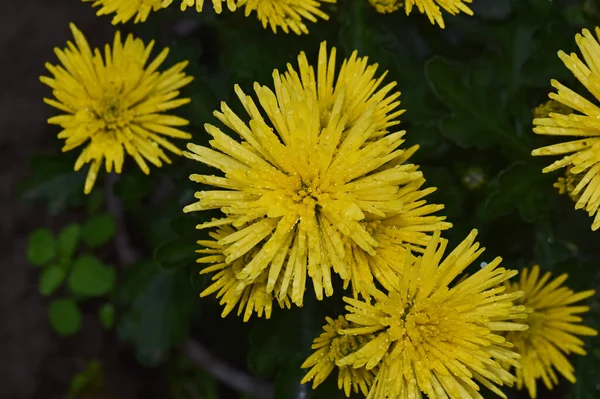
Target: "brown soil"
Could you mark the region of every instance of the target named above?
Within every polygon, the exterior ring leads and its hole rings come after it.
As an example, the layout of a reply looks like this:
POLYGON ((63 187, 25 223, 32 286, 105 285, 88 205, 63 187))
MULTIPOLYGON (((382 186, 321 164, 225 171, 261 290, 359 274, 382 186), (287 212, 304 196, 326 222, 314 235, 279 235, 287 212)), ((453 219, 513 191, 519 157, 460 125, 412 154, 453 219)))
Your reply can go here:
POLYGON ((71 38, 68 23, 73 22, 85 32, 92 44, 98 44, 112 36, 113 29, 108 18, 97 18, 89 3, 83 3, 79 0, 2 0, 0 4, 0 252, 0 388, 0 399, 62 398, 73 374, 82 369, 87 361, 102 354, 104 359, 118 368, 119 379, 115 381, 119 391, 118 398, 133 398, 143 396, 138 385, 131 381, 140 381, 139 371, 130 356, 118 352, 114 336, 104 333, 95 318, 84 319, 84 328, 77 337, 69 340, 59 339, 50 329, 46 315, 46 300, 37 293, 38 271, 29 266, 24 256, 27 236, 31 230, 42 225, 52 226, 61 225, 64 221, 47 217, 41 208, 21 203, 16 195, 15 184, 27 175, 27 161, 32 154, 42 152, 46 143, 51 143, 56 130, 47 127, 46 120, 53 112, 41 99, 50 91, 38 81, 46 61, 54 62, 53 47, 62 46, 71 38), (131 378, 130 373, 138 373, 137 378, 131 378))

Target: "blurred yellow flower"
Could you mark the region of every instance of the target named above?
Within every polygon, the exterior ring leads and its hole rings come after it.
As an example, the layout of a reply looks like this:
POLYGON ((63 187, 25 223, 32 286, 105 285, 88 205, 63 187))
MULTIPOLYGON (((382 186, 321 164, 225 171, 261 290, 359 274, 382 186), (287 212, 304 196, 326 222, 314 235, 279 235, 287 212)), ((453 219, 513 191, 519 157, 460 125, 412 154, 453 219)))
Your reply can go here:
POLYGON ((582 174, 572 174, 568 168, 565 173, 564 177, 559 177, 557 181, 553 186, 559 190, 559 194, 567 194, 575 203, 579 200, 581 196, 580 191, 576 194, 573 193, 575 189, 583 177, 582 174))
POLYGON ((99 7, 97 14, 99 16, 113 14, 112 24, 125 23, 134 18, 134 23, 145 22, 151 12, 161 10, 161 2, 164 0, 81 0, 84 2, 93 2, 92 7, 99 7))
POLYGON ((56 48, 55 52, 62 65, 55 66, 47 63, 46 67, 53 77, 40 77, 41 81, 52 88, 55 99, 43 99, 46 103, 66 113, 50 118, 47 122, 63 127, 58 137, 66 140, 62 151, 68 151, 83 145, 84 149, 75 164, 75 170, 79 170, 85 163, 91 163, 85 183, 84 192, 89 194, 94 184, 99 170, 104 162, 107 172, 121 173, 126 153, 132 156, 143 172, 149 174, 147 161, 160 168, 164 162, 171 163, 161 147, 181 156, 181 151, 163 136, 189 140, 191 135, 178 129, 189 122, 182 118, 164 113, 189 102, 188 98, 178 99, 179 89, 193 80, 183 72, 188 62, 181 62, 163 72, 156 71, 167 57, 168 49, 164 49, 155 59, 149 62, 154 41, 147 46, 140 40, 129 35, 123 44, 119 31, 116 33, 112 47, 106 43, 103 54, 99 49, 92 50, 81 32, 71 23, 75 44, 67 42, 68 48, 63 50, 56 48))
POLYGON ((320 50, 317 72, 309 65, 304 52, 299 55, 299 74, 290 64, 285 74, 273 73, 275 92, 255 82, 254 88, 258 103, 236 86, 235 91, 250 118, 249 124, 245 122, 224 103, 215 116, 242 140, 238 141, 214 126, 206 124, 206 131, 212 136, 211 145, 214 149, 190 144, 185 156, 223 171, 224 177, 209 175, 191 175, 192 181, 221 188, 196 192, 197 202, 186 207, 185 212, 219 209, 226 215, 222 219, 202 224, 199 229, 231 224, 238 231, 218 241, 224 248, 225 262, 229 264, 242 257, 248 258, 244 268, 235 274, 243 284, 250 285, 267 271, 267 292, 275 291, 279 299, 289 296, 295 305, 302 306, 308 276, 312 280, 316 298, 333 295, 332 270, 345 280, 351 277, 345 258, 344 240, 349 239, 366 253, 374 256, 379 243, 369 232, 363 221, 386 218, 406 209, 403 186, 423 177, 412 165, 396 164, 406 153, 401 147, 404 132, 388 133, 387 127, 392 126, 391 117, 399 115, 397 95, 387 96, 394 84, 381 87, 382 79, 364 78, 373 75, 375 68, 367 67, 367 59, 354 55, 343 63, 342 71, 354 71, 352 84, 341 78, 335 83, 335 49, 329 57, 324 42, 320 50), (281 278, 281 286, 276 289, 276 283, 281 278), (257 252, 246 255, 256 248, 257 252))
POLYGON ((395 11, 401 8, 403 4, 401 0, 369 0, 369 3, 380 13, 390 13, 395 11))
MULTIPOLYGON (((351 353, 361 348, 371 337, 367 335, 342 334, 341 330, 353 327, 342 315, 335 320, 329 317, 326 318, 327 323, 323 328, 324 332, 314 340, 312 348, 316 351, 305 360, 301 367, 310 369, 300 383, 304 384, 312 380, 314 389, 324 381, 336 367, 336 362, 351 353)), ((364 368, 355 368, 341 365, 338 369, 338 389, 343 390, 346 396, 350 396, 351 391, 356 393, 360 392, 366 396, 373 381, 375 369, 369 371, 364 368)))
POLYGON ((544 118, 548 117, 550 113, 570 114, 574 110, 554 100, 549 100, 541 104, 535 108, 533 112, 534 118, 544 118))
POLYGON ((363 301, 351 298, 343 298, 348 304, 345 318, 356 326, 341 330, 342 334, 373 334, 373 339, 354 352, 335 362, 338 367, 349 366, 371 370, 378 368, 368 397, 372 399, 421 397, 424 392, 429 398, 480 399, 478 383, 505 398, 498 385, 513 385, 517 379, 503 368, 504 361, 516 367, 519 355, 512 351, 511 346, 501 334, 506 331, 521 331, 528 328, 520 320, 525 318, 525 306, 514 306, 512 302, 522 296, 522 292, 505 293, 504 282, 518 273, 498 266, 502 259, 496 258, 476 272, 451 286, 452 282, 484 251, 474 240, 478 231, 475 230, 442 261, 447 243, 437 231, 420 257, 406 256, 401 277, 389 293, 372 290, 373 301, 363 301))
MULTIPOLYGON (((216 13, 221 13, 223 9, 223 3, 226 3, 227 8, 231 11, 235 11, 237 7, 236 6, 236 0, 212 0, 212 4, 214 9, 216 13)), ((195 7, 196 11, 201 12, 203 8, 205 0, 181 0, 180 7, 183 12, 189 7, 195 7)), ((171 5, 174 0, 162 0, 162 7, 165 8, 171 5)), ((237 0, 238 2, 241 0, 237 0)))
MULTIPOLYGON (((99 16, 113 14, 112 24, 125 23, 134 18, 134 23, 145 22, 150 13, 170 6, 174 0, 81 0, 84 2, 93 2, 92 7, 99 7, 97 14, 99 16)), ((230 11, 236 10, 236 0, 212 0, 213 7, 216 13, 221 13, 225 2, 230 11)), ((203 11, 204 0, 181 0, 180 7, 183 12, 188 7, 195 7, 198 12, 203 11)))
POLYGON ((320 9, 321 3, 336 3, 337 0, 238 0, 238 6, 245 6, 245 15, 248 16, 255 11, 259 20, 262 24, 264 28, 270 27, 275 34, 279 28, 288 34, 291 31, 299 35, 303 33, 307 34, 308 30, 303 21, 303 18, 311 22, 317 22, 317 18, 328 20, 329 16, 320 9))
MULTIPOLYGON (((548 117, 534 119, 534 133, 555 136, 582 137, 577 140, 546 146, 533 151, 531 155, 566 155, 543 169, 544 174, 567 166, 569 173, 579 176, 579 181, 570 194, 579 198, 575 205, 575 209, 585 209, 590 216, 595 216, 591 227, 593 231, 600 228, 600 176, 600 124, 598 117, 600 113, 600 107, 553 79, 551 85, 557 89, 557 93, 550 93, 550 98, 578 112, 567 114, 551 112, 548 117)), ((576 34, 576 41, 583 55, 585 63, 575 54, 568 55, 561 51, 557 53, 566 66, 590 92, 597 102, 600 98, 600 64, 597 60, 600 56, 600 46, 595 38, 589 30, 585 29, 582 34, 576 34)), ((596 33, 600 38, 600 28, 596 28, 596 33)))
POLYGON ((591 328, 581 325, 582 318, 578 315, 589 310, 588 306, 570 306, 576 303, 594 295, 596 291, 590 290, 576 293, 562 285, 568 277, 565 273, 550 281, 551 273, 547 272, 541 277, 539 266, 535 265, 531 271, 524 269, 521 273, 520 282, 507 282, 508 292, 524 291, 524 296, 516 301, 532 310, 526 321, 529 326, 527 331, 519 332, 515 331, 507 333, 507 339, 515 345, 515 349, 521 356, 520 363, 521 367, 516 369, 517 383, 518 390, 526 386, 531 398, 536 398, 537 394, 536 384, 538 379, 542 380, 545 386, 549 389, 558 384, 557 371, 571 382, 575 382, 574 369, 566 357, 572 353, 584 355, 583 342, 575 335, 596 336, 598 332, 591 328))
POLYGON ((370 4, 380 13, 390 13, 404 7, 407 16, 410 14, 415 6, 420 13, 427 15, 432 24, 438 24, 441 28, 445 28, 445 25, 442 14, 442 9, 446 11, 452 15, 456 15, 462 12, 468 15, 473 15, 473 11, 465 4, 473 2, 471 0, 369 0, 370 4))
MULTIPOLYGON (((221 317, 227 316, 239 303, 238 316, 244 311, 243 320, 248 321, 254 311, 260 317, 270 318, 272 312, 273 294, 266 291, 267 273, 263 272, 252 284, 247 285, 237 279, 236 275, 244 266, 247 259, 252 257, 258 251, 255 249, 247 253, 245 257, 239 258, 228 265, 225 261, 225 255, 223 255, 223 246, 218 242, 236 231, 229 226, 225 226, 209 234, 214 240, 201 240, 196 242, 206 248, 195 251, 206 255, 199 259, 197 263, 215 263, 203 269, 200 273, 203 274, 217 272, 212 279, 214 283, 203 291, 199 296, 204 297, 217 292, 217 298, 221 298, 220 304, 225 306, 221 317)), ((287 296, 282 299, 277 299, 279 306, 290 308, 290 302, 287 296)), ((281 277, 277 282, 276 286, 281 285, 281 277)))

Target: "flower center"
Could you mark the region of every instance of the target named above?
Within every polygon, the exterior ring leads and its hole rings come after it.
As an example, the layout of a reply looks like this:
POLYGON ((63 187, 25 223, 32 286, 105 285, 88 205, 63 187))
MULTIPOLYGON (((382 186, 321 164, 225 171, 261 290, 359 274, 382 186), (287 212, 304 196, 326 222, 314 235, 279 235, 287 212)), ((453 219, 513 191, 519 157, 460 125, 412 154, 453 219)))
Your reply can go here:
POLYGON ((297 202, 301 202, 308 205, 315 205, 321 200, 323 195, 320 191, 318 186, 313 183, 307 183, 301 180, 297 187, 293 196, 293 200, 297 202))
POLYGON ((328 356, 331 361, 336 361, 358 350, 360 346, 358 339, 354 336, 350 335, 340 335, 332 340, 329 351, 328 356))

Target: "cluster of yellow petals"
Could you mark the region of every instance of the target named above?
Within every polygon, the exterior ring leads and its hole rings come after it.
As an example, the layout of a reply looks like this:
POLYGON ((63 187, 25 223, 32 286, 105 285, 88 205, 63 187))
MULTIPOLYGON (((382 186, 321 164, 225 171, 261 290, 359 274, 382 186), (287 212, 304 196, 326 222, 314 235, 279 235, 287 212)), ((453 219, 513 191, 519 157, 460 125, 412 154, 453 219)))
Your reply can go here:
POLYGON ((149 174, 148 162, 158 167, 171 162, 162 148, 181 156, 181 151, 164 137, 187 139, 192 137, 178 128, 187 125, 188 121, 182 118, 164 113, 189 102, 188 98, 177 99, 180 89, 194 79, 183 72, 188 62, 181 62, 162 72, 157 71, 168 55, 168 49, 164 49, 154 60, 149 59, 155 42, 146 46, 141 40, 129 35, 123 43, 119 31, 115 35, 112 47, 106 43, 103 54, 99 49, 92 50, 81 32, 71 23, 75 43, 68 41, 66 49, 54 49, 61 64, 57 66, 47 63, 46 67, 53 77, 40 77, 41 81, 52 88, 55 99, 43 99, 46 103, 66 113, 51 118, 47 121, 63 128, 58 137, 66 140, 62 151, 69 151, 80 146, 84 148, 75 165, 75 170, 79 170, 84 164, 91 163, 84 188, 86 194, 90 192, 96 180, 99 170, 104 162, 107 172, 121 173, 126 153, 132 157, 144 173, 149 174))
POLYGON ((531 398, 537 398, 537 380, 541 379, 549 390, 559 383, 556 370, 571 382, 575 382, 574 369, 566 357, 572 353, 584 356, 583 342, 575 335, 596 336, 598 331, 580 324, 583 319, 578 315, 588 311, 590 307, 572 305, 594 295, 596 291, 590 290, 577 293, 562 285, 569 276, 563 274, 550 281, 551 273, 547 272, 541 275, 539 266, 535 265, 531 270, 524 269, 521 273, 519 282, 507 282, 508 292, 524 291, 524 296, 517 301, 528 308, 530 313, 526 321, 530 328, 525 331, 515 331, 507 333, 507 339, 515 345, 515 350, 521 355, 520 366, 516 371, 518 389, 526 387, 531 398))
POLYGON ((304 361, 301 367, 310 369, 300 383, 304 384, 312 380, 314 389, 321 384, 331 373, 337 367, 338 369, 338 389, 343 390, 348 398, 352 392, 356 393, 360 392, 366 396, 372 384, 377 368, 368 370, 364 367, 355 368, 348 366, 337 366, 336 363, 343 358, 359 349, 372 338, 368 335, 353 335, 341 333, 343 330, 354 327, 342 315, 335 320, 329 317, 326 318, 327 323, 323 328, 323 333, 313 341, 312 348, 316 351, 304 361))
MULTIPOLYGON (((286 33, 293 32, 297 34, 309 33, 304 21, 307 20, 314 23, 319 19, 328 20, 328 15, 320 9, 322 3, 336 3, 337 0, 212 0, 214 11, 219 14, 223 11, 224 4, 230 12, 241 8, 245 8, 245 15, 249 16, 254 12, 264 28, 269 27, 275 34, 279 28, 286 33)), ((93 7, 98 7, 97 16, 114 14, 112 24, 125 23, 133 19, 133 23, 145 22, 151 13, 170 6, 177 2, 177 0, 81 0, 85 2, 93 2, 93 7)), ((205 0, 181 0, 180 5, 181 10, 185 11, 188 7, 194 8, 199 12, 203 11, 205 0)))
POLYGON ((329 19, 328 15, 320 9, 321 3, 336 3, 337 0, 239 0, 238 6, 245 6, 245 15, 249 16, 252 12, 256 12, 257 17, 262 24, 264 28, 270 27, 275 34, 279 28, 286 33, 293 32, 298 35, 308 33, 308 29, 302 20, 305 19, 311 22, 317 22, 318 18, 325 20, 329 19))
MULTIPOLYGON (((223 253, 224 246, 218 243, 235 231, 229 226, 224 226, 215 232, 208 233, 214 240, 199 240, 197 243, 204 247, 195 252, 206 255, 198 259, 198 263, 208 263, 212 265, 203 269, 200 274, 218 272, 211 278, 214 282, 199 295, 203 297, 216 293, 217 298, 221 298, 219 303, 224 306, 222 317, 226 316, 238 305, 237 316, 243 315, 243 320, 248 321, 252 314, 256 313, 258 317, 270 318, 274 299, 272 292, 267 292, 266 288, 268 273, 264 272, 255 280, 253 284, 247 285, 239 281, 236 276, 244 267, 247 262, 255 255, 258 249, 253 249, 243 257, 237 259, 230 264, 226 262, 223 253)), ((284 296, 280 299, 276 298, 280 307, 291 307, 288 296, 284 296)), ((276 288, 280 288, 282 279, 280 277, 276 283, 276 288)))
POLYGON ((427 15, 431 23, 435 25, 437 23, 441 28, 445 28, 445 25, 442 13, 442 9, 452 15, 456 15, 462 12, 468 15, 473 15, 473 11, 466 5, 473 0, 369 0, 370 4, 380 13, 391 13, 403 7, 408 16, 416 6, 420 13, 427 15))
POLYGON ((512 345, 501 335, 507 331, 522 331, 528 328, 522 321, 526 316, 526 307, 512 303, 524 294, 519 291, 508 293, 503 283, 518 273, 498 267, 501 259, 497 258, 473 274, 451 285, 464 270, 481 255, 484 249, 474 242, 477 233, 475 230, 442 261, 447 243, 437 232, 429 242, 423 254, 417 258, 407 253, 400 274, 392 290, 387 294, 378 290, 371 291, 373 301, 344 298, 347 303, 345 319, 354 325, 338 332, 357 337, 366 335, 370 338, 355 351, 336 361, 336 366, 373 370, 376 375, 367 397, 373 399, 423 398, 425 394, 430 398, 481 399, 479 383, 500 396, 506 398, 498 386, 512 385, 517 379, 504 368, 505 362, 517 368, 519 355, 512 350, 512 345))
MULTIPOLYGON (((550 98, 577 112, 566 114, 553 112, 547 117, 534 119, 534 132, 538 134, 555 136, 580 137, 579 139, 551 145, 534 150, 531 155, 564 155, 564 157, 543 169, 544 174, 566 166, 570 174, 579 176, 579 181, 571 193, 576 199, 575 209, 585 209, 590 216, 595 216, 592 225, 592 231, 600 228, 600 168, 600 106, 578 94, 555 80, 551 80, 552 86, 557 89, 557 93, 550 93, 550 98)), ((568 55, 560 51, 559 56, 566 66, 589 91, 596 101, 600 101, 600 44, 587 28, 582 34, 577 34, 576 41, 583 55, 585 63, 575 54, 568 55)), ((600 28, 596 28, 596 34, 600 38, 600 28)))
POLYGON ((253 284, 266 284, 265 292, 282 301, 289 297, 294 304, 302 306, 308 277, 319 300, 334 293, 332 274, 337 274, 345 281, 364 277, 367 282, 379 277, 376 268, 386 268, 385 263, 379 264, 365 258, 376 259, 381 237, 395 242, 388 244, 382 241, 384 255, 389 245, 423 245, 427 243, 431 230, 450 227, 432 214, 442 206, 427 206, 421 198, 432 190, 418 191, 424 181, 422 174, 414 165, 405 163, 414 150, 401 150, 403 131, 389 133, 388 129, 399 123, 395 118, 401 114, 395 82, 382 86, 384 75, 375 79, 377 65, 368 65, 368 59, 359 57, 355 51, 336 72, 336 49, 329 54, 322 42, 316 74, 303 52, 298 56, 299 72, 290 65, 284 74, 273 71, 275 91, 255 83, 254 89, 258 103, 236 86, 235 91, 250 119, 246 123, 223 102, 215 116, 242 141, 237 140, 211 125, 204 126, 212 137, 211 148, 190 144, 186 156, 220 170, 225 176, 191 175, 192 181, 220 188, 196 192, 197 202, 186 207, 185 212, 219 209, 225 214, 224 218, 201 224, 198 229, 232 225, 232 232, 218 240, 221 256, 202 260, 232 265, 239 259, 244 258, 242 270, 234 270, 239 290, 253 284))

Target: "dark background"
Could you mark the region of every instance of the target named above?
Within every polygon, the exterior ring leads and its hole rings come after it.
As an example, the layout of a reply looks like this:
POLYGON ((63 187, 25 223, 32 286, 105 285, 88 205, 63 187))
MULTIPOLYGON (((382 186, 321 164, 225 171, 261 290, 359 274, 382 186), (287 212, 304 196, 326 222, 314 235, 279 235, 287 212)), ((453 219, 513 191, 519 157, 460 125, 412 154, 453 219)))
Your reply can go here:
POLYGON ((31 230, 41 225, 63 224, 67 214, 57 218, 48 217, 43 207, 36 207, 24 203, 17 195, 17 183, 26 177, 28 170, 28 159, 33 154, 43 152, 54 139, 55 130, 47 126, 46 121, 55 111, 42 102, 42 97, 48 94, 47 88, 39 82, 39 76, 44 73, 44 63, 53 59, 53 47, 63 45, 71 37, 68 22, 76 22, 86 33, 91 42, 99 43, 112 37, 112 28, 106 19, 98 19, 90 5, 76 0, 38 0, 10 1, 2 0, 0 6, 0 399, 40 398, 62 398, 65 388, 86 357, 106 347, 100 326, 86 328, 80 338, 84 343, 59 341, 47 322, 45 302, 37 291, 37 271, 26 263, 25 250, 27 236, 31 230))
MULTIPOLYGON (((454 247, 473 227, 481 230, 478 239, 487 249, 480 262, 502 255, 504 266, 518 269, 539 262, 545 270, 571 273, 567 284, 577 291, 600 286, 600 250, 597 233, 590 232, 591 219, 582 211, 575 211, 569 198, 558 196, 551 183, 562 174, 542 175, 541 168, 553 160, 532 158, 528 151, 552 141, 531 135, 532 108, 547 100, 550 78, 556 78, 583 94, 556 55, 557 50, 575 51, 574 34, 600 23, 597 0, 475 0, 477 17, 453 17, 445 14, 446 31, 430 25, 425 16, 399 12, 389 16, 378 15, 361 0, 339 0, 339 7, 329 7, 331 21, 309 26, 311 35, 300 38, 262 31, 257 22, 239 14, 215 19, 213 12, 185 14, 193 23, 173 29, 174 21, 182 18, 177 9, 150 18, 146 24, 132 27, 145 41, 156 36, 159 46, 170 45, 173 50, 170 62, 188 58, 191 62, 188 72, 198 78, 183 93, 194 101, 180 113, 191 121, 192 142, 207 144, 202 127, 222 100, 238 108, 231 89, 236 82, 248 93, 254 81, 269 85, 272 70, 294 62, 299 51, 304 49, 313 63, 319 42, 326 39, 346 57, 355 49, 390 71, 387 81, 398 80, 406 114, 401 117, 408 143, 422 145, 414 160, 420 164, 429 184, 439 188, 427 201, 446 204, 445 214, 455 227, 446 234, 454 247), (580 15, 584 5, 589 8, 585 19, 580 15)), ((57 112, 41 101, 50 91, 38 81, 46 61, 56 62, 52 49, 71 39, 68 22, 75 22, 94 47, 112 39, 115 30, 108 17, 98 18, 90 4, 75 0, 0 1, 0 257, 0 399, 62 399, 75 373, 85 368, 89 360, 99 358, 107 375, 107 392, 114 396, 95 396, 89 399, 172 399, 166 392, 166 377, 174 368, 168 362, 157 368, 141 366, 139 352, 159 350, 161 359, 190 335, 228 363, 275 381, 277 399, 306 398, 313 392, 297 383, 303 374, 298 366, 323 322, 324 315, 336 316, 342 312, 340 294, 330 301, 287 312, 274 312, 273 319, 243 324, 233 313, 224 321, 214 298, 196 299, 206 282, 189 281, 199 268, 192 262, 177 269, 191 310, 177 313, 176 338, 147 330, 152 342, 121 343, 115 331, 104 332, 97 319, 93 302, 84 306, 83 330, 72 338, 58 338, 50 327, 46 316, 48 300, 38 293, 39 270, 30 266, 25 259, 27 235, 40 225, 55 230, 82 217, 81 206, 69 206, 59 212, 48 212, 48 200, 25 203, 18 185, 34 172, 28 165, 33 154, 59 155, 57 128, 46 125, 46 119, 57 112)), ((131 167, 125 168, 121 194, 132 184, 126 202, 128 216, 127 225, 137 251, 150 260, 155 248, 175 234, 161 234, 180 213, 196 186, 187 183, 189 173, 198 172, 199 165, 177 159, 172 167, 154 171, 148 179, 131 167)), ((553 392, 540 392, 538 399, 596 399, 600 397, 600 340, 587 339, 588 357, 572 358, 579 380, 575 386, 564 382, 553 392)), ((334 374, 313 398, 338 399, 334 374)), ((588 301, 592 310, 585 321, 597 328, 600 324, 600 306, 597 297, 588 301)), ((180 310, 180 299, 157 296, 154 303, 180 310)), ((240 398, 221 386, 219 399, 240 398)), ((114 248, 107 248, 102 258, 115 261, 114 248)), ((77 185, 74 203, 85 201, 77 185)), ((198 239, 191 226, 185 239, 198 239)), ((527 396, 511 392, 511 399, 527 396)), ((70 163, 63 173, 72 173, 70 163)))

